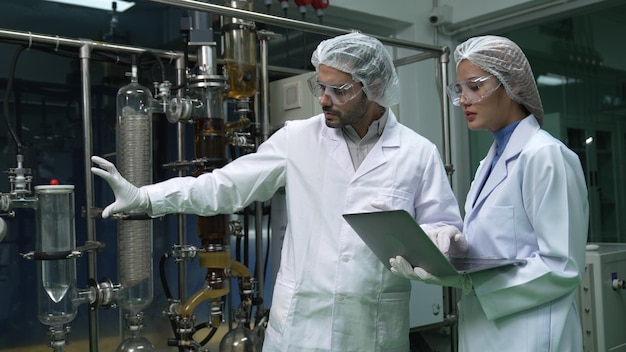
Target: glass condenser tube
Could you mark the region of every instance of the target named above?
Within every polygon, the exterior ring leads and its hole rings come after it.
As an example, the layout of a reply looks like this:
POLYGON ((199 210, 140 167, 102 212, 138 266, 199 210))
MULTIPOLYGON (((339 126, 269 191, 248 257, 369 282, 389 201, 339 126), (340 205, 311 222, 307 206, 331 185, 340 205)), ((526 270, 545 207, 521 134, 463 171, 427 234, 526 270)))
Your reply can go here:
MULTIPOLYGON (((73 251, 75 244, 74 201, 74 185, 46 185, 35 187, 35 193, 38 199, 36 214, 37 237, 36 246, 36 251, 54 256, 55 254, 73 251)), ((76 295, 76 266, 75 259, 38 260, 38 269, 38 318, 42 323, 50 326, 59 327, 72 321, 76 315, 76 308, 73 303, 76 295)))
MULTIPOLYGON (((152 183, 152 111, 153 99, 149 89, 140 85, 138 81, 137 65, 132 65, 131 82, 118 90, 117 101, 118 122, 117 127, 117 162, 120 173, 130 182, 138 187, 152 183)), ((123 287, 120 299, 121 306, 133 313, 138 313, 152 301, 153 295, 152 270, 152 220, 120 220, 118 226, 119 278, 123 287)))

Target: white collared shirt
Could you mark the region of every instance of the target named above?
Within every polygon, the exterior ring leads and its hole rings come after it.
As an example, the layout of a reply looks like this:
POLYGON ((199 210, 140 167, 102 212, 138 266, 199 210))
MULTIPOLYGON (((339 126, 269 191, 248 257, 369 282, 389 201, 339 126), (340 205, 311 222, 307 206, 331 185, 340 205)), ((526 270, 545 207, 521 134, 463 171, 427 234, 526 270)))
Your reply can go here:
POLYGON ((387 120, 388 114, 386 108, 385 112, 380 119, 372 122, 368 129, 368 131, 364 137, 360 138, 355 130, 352 126, 346 126, 342 128, 355 170, 357 170, 360 165, 366 157, 369 152, 380 138, 383 132, 387 120))

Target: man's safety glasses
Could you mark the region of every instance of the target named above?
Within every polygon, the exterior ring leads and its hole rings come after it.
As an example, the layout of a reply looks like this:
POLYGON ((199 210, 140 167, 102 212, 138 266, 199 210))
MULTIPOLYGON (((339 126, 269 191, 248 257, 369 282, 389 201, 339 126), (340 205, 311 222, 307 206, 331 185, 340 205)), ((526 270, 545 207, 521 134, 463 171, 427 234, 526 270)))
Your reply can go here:
POLYGON ((489 75, 454 83, 447 86, 447 92, 453 104, 457 106, 461 106, 461 96, 465 99, 465 104, 473 104, 478 102, 489 96, 500 87, 501 82, 496 79, 494 75, 489 75), (497 81, 496 85, 492 78, 497 81))
POLYGON ((315 97, 320 98, 325 95, 329 96, 335 105, 342 105, 354 99, 362 90, 362 86, 357 82, 346 83, 336 86, 324 84, 319 81, 317 74, 315 74, 307 80, 311 92, 315 97))

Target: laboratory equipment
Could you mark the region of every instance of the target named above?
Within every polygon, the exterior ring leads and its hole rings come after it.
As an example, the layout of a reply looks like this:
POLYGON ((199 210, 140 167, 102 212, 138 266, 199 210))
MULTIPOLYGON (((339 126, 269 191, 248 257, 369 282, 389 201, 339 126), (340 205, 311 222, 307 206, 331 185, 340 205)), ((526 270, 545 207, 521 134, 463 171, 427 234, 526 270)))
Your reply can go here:
POLYGON ((577 292, 577 302, 581 319, 583 335, 583 346, 585 352, 626 352, 626 336, 624 332, 626 328, 626 243, 591 243, 587 245, 585 270, 577 292))
POLYGON ((76 298, 76 266, 75 259, 70 257, 75 243, 74 210, 74 185, 42 185, 35 187, 35 193, 38 199, 36 215, 37 237, 36 249, 40 259, 37 264, 38 292, 38 319, 44 324, 50 326, 51 346, 56 351, 62 351, 66 341, 66 337, 69 332, 68 324, 75 318, 77 311, 74 302, 76 298))
POLYGON ((38 312, 37 316, 41 323, 49 326, 50 347, 56 352, 61 352, 68 341, 68 336, 71 330, 69 324, 76 316, 79 304, 88 303, 94 308, 99 304, 106 305, 106 297, 112 295, 112 285, 107 286, 105 282, 98 284, 94 281, 86 289, 78 289, 76 285, 76 259, 86 252, 103 249, 104 245, 96 241, 90 241, 80 247, 75 247, 75 232, 74 185, 59 185, 57 181, 53 180, 50 185, 35 186, 35 197, 20 197, 18 204, 22 207, 29 205, 35 210, 36 224, 36 250, 20 254, 23 258, 37 261, 37 292, 38 312))
MULTIPOLYGON (((224 16, 222 20, 223 23, 222 30, 224 34, 224 50, 223 55, 225 71, 225 75, 228 83, 228 90, 227 97, 236 100, 236 112, 242 119, 252 112, 251 104, 252 102, 251 98, 256 94, 258 86, 257 69, 257 36, 256 27, 254 22, 232 17, 224 16)), ((253 1, 247 0, 226 0, 225 4, 233 8, 251 11, 253 10, 253 1)))
POLYGON ((10 191, 9 193, 0 193, 0 215, 5 216, 14 217, 15 215, 14 209, 19 208, 28 208, 32 209, 36 207, 36 197, 33 196, 31 190, 32 178, 31 173, 31 169, 23 167, 24 156, 21 154, 16 155, 17 168, 11 168, 7 171, 9 175, 10 191))
MULTIPOLYGON (((241 99, 252 97, 256 93, 258 84, 257 82, 256 31, 254 22, 231 17, 224 17, 224 23, 223 27, 224 37, 224 61, 228 79, 229 87, 228 98, 241 99)), ((253 7, 253 2, 248 0, 227 0, 225 4, 235 8, 252 11, 253 7)))
MULTIPOLYGON (((192 167, 191 176, 197 177, 226 165, 230 161, 225 149, 228 145, 250 148, 254 148, 245 135, 238 132, 250 126, 249 98, 256 93, 256 55, 252 59, 250 68, 241 62, 249 59, 245 56, 256 52, 256 38, 253 24, 231 18, 225 20, 227 27, 225 50, 230 57, 225 59, 226 75, 218 75, 216 46, 212 31, 194 29, 189 38, 203 38, 189 41, 188 46, 197 51, 195 69, 187 71, 185 95, 181 94, 171 100, 166 115, 169 122, 189 122, 193 124, 194 158, 191 162, 179 161, 167 165, 182 169, 192 167), (236 111, 240 118, 234 121, 226 121, 225 104, 231 94, 236 101, 236 111)), ((197 306, 206 301, 210 308, 208 327, 216 330, 225 318, 226 296, 231 292, 230 279, 235 275, 238 279, 243 309, 248 313, 254 293, 254 282, 247 268, 232 258, 230 252, 230 235, 237 232, 227 213, 211 216, 197 216, 196 221, 200 247, 196 249, 183 244, 176 245, 170 256, 179 262, 197 257, 200 267, 207 269, 201 288, 187 298, 181 296, 178 300, 168 297, 172 303, 167 309, 176 337, 167 341, 169 346, 198 348, 199 343, 193 339, 193 334, 197 329, 194 312, 197 306)), ((232 1, 232 6, 238 8, 251 6, 247 1, 232 1)), ((199 14, 194 14, 196 21, 203 22, 199 14)))
MULTIPOLYGON (((126 311, 126 324, 131 336, 118 347, 118 351, 127 351, 136 350, 139 344, 144 352, 155 349, 150 342, 138 336, 138 331, 143 328, 143 309, 153 300, 152 261, 152 222, 146 215, 130 212, 123 215, 118 223, 118 244, 119 264, 118 268, 121 287, 118 293, 120 306, 126 311)), ((138 68, 133 55, 130 83, 119 89, 117 95, 117 159, 118 170, 129 182, 139 187, 152 183, 152 117, 154 102, 151 91, 138 83, 138 68)))
POLYGON ((154 345, 146 338, 139 335, 139 333, 143 327, 142 325, 143 319, 143 312, 139 312, 131 315, 127 315, 126 318, 127 329, 130 333, 130 336, 123 340, 117 348, 116 352, 150 352, 155 351, 154 345))
POLYGON ((262 345, 261 339, 259 337, 253 330, 245 326, 247 319, 241 312, 237 318, 237 327, 229 331, 223 338, 220 343, 220 352, 257 352, 261 351, 262 345))

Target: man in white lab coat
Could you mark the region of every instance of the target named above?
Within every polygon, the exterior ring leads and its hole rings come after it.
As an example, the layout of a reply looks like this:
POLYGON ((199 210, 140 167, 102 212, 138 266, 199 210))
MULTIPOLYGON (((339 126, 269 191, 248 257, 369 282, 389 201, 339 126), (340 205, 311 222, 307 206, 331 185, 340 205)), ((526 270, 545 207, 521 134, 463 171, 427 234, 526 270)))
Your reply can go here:
POLYGON ((263 348, 266 352, 300 352, 327 351, 346 352, 409 352, 409 310, 410 282, 392 274, 371 251, 342 218, 343 213, 376 211, 373 205, 406 210, 427 229, 462 225, 458 205, 453 195, 437 148, 425 138, 399 123, 389 107, 398 102, 398 81, 391 57, 379 40, 357 33, 352 33, 322 41, 312 56, 316 72, 308 82, 312 93, 319 98, 324 112, 308 119, 288 122, 259 147, 258 152, 238 158, 224 167, 197 177, 176 178, 137 189, 125 183, 112 164, 98 157, 92 159, 103 168, 92 168, 93 172, 107 180, 115 192, 116 201, 104 210, 103 216, 137 207, 144 208, 152 215, 179 212, 207 215, 236 212, 252 202, 268 200, 280 187, 285 187, 288 220, 263 348))

